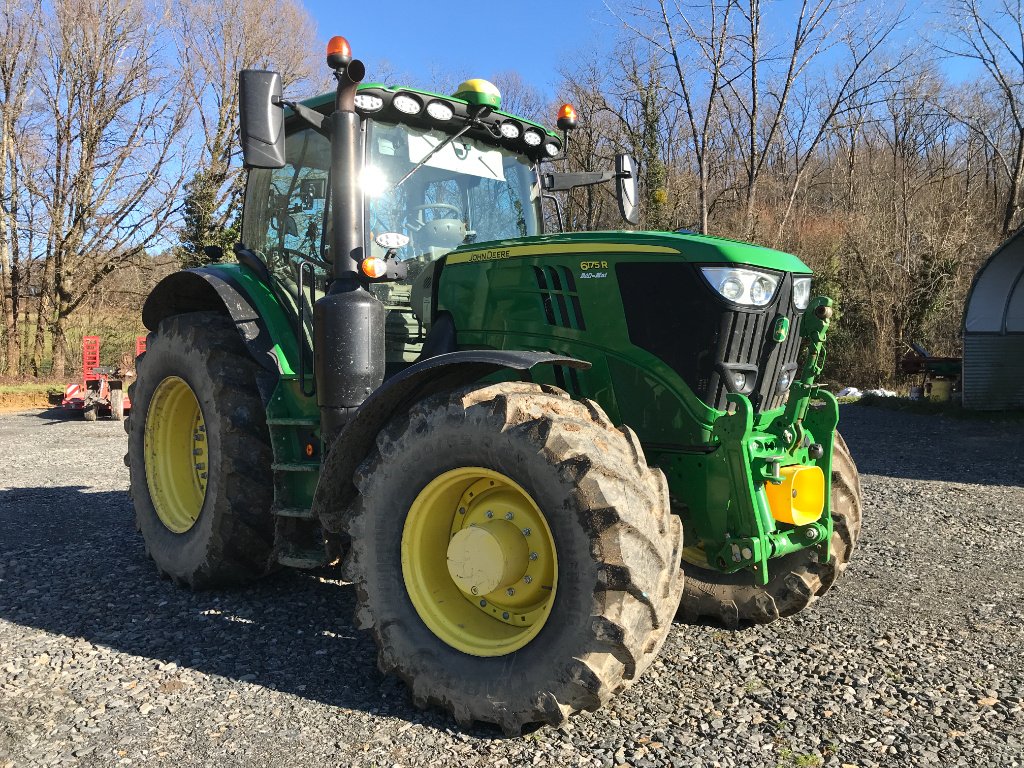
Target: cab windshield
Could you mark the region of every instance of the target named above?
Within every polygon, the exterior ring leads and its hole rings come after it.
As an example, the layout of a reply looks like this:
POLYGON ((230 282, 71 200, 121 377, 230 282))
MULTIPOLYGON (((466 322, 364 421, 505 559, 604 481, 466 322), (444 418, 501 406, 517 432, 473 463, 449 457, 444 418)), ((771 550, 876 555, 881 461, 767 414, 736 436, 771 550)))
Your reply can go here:
MULTIPOLYGON (((539 234, 538 202, 540 191, 533 168, 526 158, 463 136, 428 157, 448 137, 447 133, 378 122, 370 125, 364 172, 361 181, 366 203, 366 223, 370 242, 383 232, 395 232, 409 235, 411 243, 397 253, 400 259, 436 259, 462 244, 473 243, 539 234), (425 157, 427 162, 402 181, 425 157)), ((373 244, 371 250, 384 250, 373 244)))

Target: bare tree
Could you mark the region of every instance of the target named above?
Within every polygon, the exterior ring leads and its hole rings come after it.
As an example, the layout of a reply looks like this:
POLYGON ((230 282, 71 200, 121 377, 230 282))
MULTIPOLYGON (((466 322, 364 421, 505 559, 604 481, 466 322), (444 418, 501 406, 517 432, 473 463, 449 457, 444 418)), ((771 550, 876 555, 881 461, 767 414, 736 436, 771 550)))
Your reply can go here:
POLYGON ((241 168, 235 135, 238 128, 238 71, 247 68, 268 68, 280 72, 291 97, 306 97, 328 88, 319 74, 326 71, 319 53, 314 22, 299 0, 273 0, 263 3, 235 0, 174 0, 171 25, 181 68, 181 84, 191 106, 191 119, 199 139, 192 142, 189 151, 196 156, 195 171, 187 183, 183 204, 182 261, 187 267, 204 262, 203 247, 209 245, 229 246, 237 237, 235 225, 240 207, 241 168))
POLYGON ((140 0, 56 0, 45 22, 44 49, 47 61, 39 78, 48 119, 40 123, 38 139, 52 152, 39 195, 46 201, 47 234, 45 279, 52 288, 53 375, 63 378, 68 354, 66 327, 69 315, 116 269, 145 255, 148 248, 166 242, 166 229, 172 221, 185 170, 177 140, 186 122, 183 100, 176 95, 177 81, 159 59, 158 20, 140 0))
MULTIPOLYGON (((1001 231, 1004 238, 1015 228, 1022 205, 1021 196, 1024 183, 1024 11, 1021 3, 1015 0, 998 0, 992 3, 981 0, 952 0, 949 9, 949 19, 955 46, 945 48, 945 52, 980 63, 986 75, 988 87, 993 91, 1012 122, 1013 134, 1005 145, 993 142, 991 147, 999 164, 1007 186, 1003 208, 1001 231)), ((961 112, 960 117, 977 135, 983 137, 987 135, 986 125, 961 112)))
POLYGON ((716 141, 720 139, 719 117, 722 111, 722 95, 733 76, 734 51, 732 43, 737 7, 737 0, 712 0, 697 6, 685 6, 674 0, 658 0, 650 5, 641 4, 630 7, 628 16, 618 15, 628 30, 660 51, 674 79, 673 93, 683 104, 682 112, 688 125, 692 146, 692 155, 696 168, 698 220, 697 228, 701 232, 708 232, 710 211, 714 203, 711 190, 716 141))
POLYGON ((800 100, 791 121, 797 130, 792 130, 789 153, 792 157, 792 169, 788 183, 789 191, 782 214, 778 221, 774 241, 781 241, 802 184, 821 144, 834 123, 850 111, 862 108, 863 96, 882 84, 900 79, 903 67, 914 52, 906 50, 884 61, 878 59, 878 55, 899 25, 905 20, 904 8, 899 6, 889 12, 860 19, 843 30, 843 46, 847 54, 836 63, 830 76, 820 77, 806 84, 804 98, 800 100))
POLYGON ((548 106, 546 100, 536 88, 524 80, 520 73, 513 69, 493 74, 491 79, 500 92, 502 99, 502 110, 542 123, 551 115, 544 113, 548 106))
POLYGON ((0 305, 5 323, 4 359, 0 369, 10 375, 18 375, 20 371, 21 349, 20 317, 24 284, 25 258, 21 249, 19 204, 23 194, 17 137, 23 121, 32 74, 36 66, 40 31, 41 3, 37 0, 4 0, 2 17, 0 21, 0 48, 5 52, 0 61, 0 305))
POLYGON ((745 237, 755 239, 757 227, 756 208, 760 178, 774 145, 779 139, 792 93, 814 64, 837 44, 835 33, 848 20, 849 4, 838 0, 802 0, 788 30, 783 26, 783 42, 772 46, 762 31, 766 14, 761 0, 750 0, 737 6, 741 18, 735 38, 736 58, 742 70, 738 76, 727 80, 731 127, 737 135, 736 145, 741 152, 745 175, 744 203, 745 237))

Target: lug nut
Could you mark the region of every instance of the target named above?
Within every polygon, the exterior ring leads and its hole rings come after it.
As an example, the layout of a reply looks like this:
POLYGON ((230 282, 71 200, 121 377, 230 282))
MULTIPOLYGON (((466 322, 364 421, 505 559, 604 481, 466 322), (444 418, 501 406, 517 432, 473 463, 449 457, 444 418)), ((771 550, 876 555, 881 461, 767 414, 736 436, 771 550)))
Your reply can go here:
POLYGON ((508 612, 503 612, 502 617, 504 620, 508 620, 510 616, 508 612))
POLYGON ((509 587, 506 591, 507 596, 512 597, 510 596, 514 596, 515 592, 514 588, 509 587))
POLYGON ((505 514, 505 519, 508 520, 512 520, 513 518, 513 512, 510 511, 505 514))
POLYGON ((486 607, 487 603, 488 602, 484 599, 481 599, 479 603, 480 607, 486 607))
POLYGON ((463 515, 466 514, 466 508, 464 507, 460 507, 458 511, 460 513, 459 514, 463 515))
POLYGON ((537 560, 539 556, 537 552, 531 552, 529 556, 530 561, 535 561, 537 560))
POLYGON ((485 514, 487 518, 493 518, 493 511, 491 510, 487 510, 485 514))
POLYGON ((528 584, 532 583, 533 578, 529 575, 525 575, 523 579, 524 583, 528 584))
POLYGON ((525 528, 523 529, 522 530, 522 534, 525 538, 526 537, 530 536, 532 532, 530 528, 525 528))

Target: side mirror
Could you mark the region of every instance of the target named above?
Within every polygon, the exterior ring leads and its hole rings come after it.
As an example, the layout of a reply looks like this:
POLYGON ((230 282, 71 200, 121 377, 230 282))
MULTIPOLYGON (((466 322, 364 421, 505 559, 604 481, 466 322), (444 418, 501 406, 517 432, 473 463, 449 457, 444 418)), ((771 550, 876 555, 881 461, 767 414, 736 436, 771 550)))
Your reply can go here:
POLYGON ((629 224, 636 225, 639 220, 639 216, 637 204, 638 198, 638 184, 637 165, 635 159, 629 154, 617 154, 615 159, 616 195, 621 215, 629 224))
POLYGON ((240 137, 245 168, 262 168, 275 169, 285 167, 285 139, 283 129, 283 112, 280 103, 282 92, 282 82, 279 73, 261 70, 241 70, 239 77, 240 137))

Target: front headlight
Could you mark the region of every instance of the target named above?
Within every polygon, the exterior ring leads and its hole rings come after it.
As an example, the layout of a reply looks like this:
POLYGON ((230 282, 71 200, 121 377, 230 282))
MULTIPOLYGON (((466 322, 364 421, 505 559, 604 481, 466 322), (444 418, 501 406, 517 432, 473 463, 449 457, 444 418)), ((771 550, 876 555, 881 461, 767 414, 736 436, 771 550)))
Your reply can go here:
POLYGON ((721 296, 734 303, 759 307, 765 306, 771 302, 779 286, 779 277, 771 273, 745 268, 719 267, 702 267, 701 271, 708 282, 721 296))
POLYGON ((805 310, 809 303, 811 288, 811 277, 795 277, 793 281, 793 302, 795 307, 800 310, 805 310))

